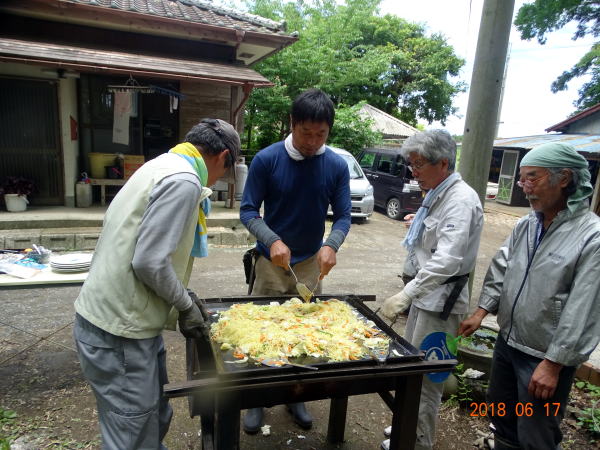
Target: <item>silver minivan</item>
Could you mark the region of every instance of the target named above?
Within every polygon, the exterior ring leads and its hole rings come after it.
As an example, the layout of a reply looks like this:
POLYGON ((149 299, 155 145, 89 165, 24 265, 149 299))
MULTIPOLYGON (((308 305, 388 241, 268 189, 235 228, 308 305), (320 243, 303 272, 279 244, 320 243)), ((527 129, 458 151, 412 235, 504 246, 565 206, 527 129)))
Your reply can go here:
MULTIPOLYGON (((372 215, 374 207, 374 203, 373 188, 359 164, 352 154, 345 150, 333 147, 329 148, 344 159, 348 166, 350 177, 350 185, 351 201, 352 205, 351 212, 351 217, 366 219, 372 215)), ((332 214, 331 207, 327 213, 332 214)))

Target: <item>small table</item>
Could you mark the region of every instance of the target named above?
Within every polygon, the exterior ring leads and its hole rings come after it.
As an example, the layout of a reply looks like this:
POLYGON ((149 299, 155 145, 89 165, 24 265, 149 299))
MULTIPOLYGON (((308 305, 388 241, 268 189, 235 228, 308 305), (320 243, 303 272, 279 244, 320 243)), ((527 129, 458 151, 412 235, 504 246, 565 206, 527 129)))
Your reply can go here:
POLYGON ((32 277, 28 278, 19 278, 0 273, 0 289, 5 289, 28 288, 36 286, 41 287, 73 286, 83 284, 88 275, 88 271, 69 273, 61 273, 53 272, 49 266, 32 277))
POLYGON ((101 195, 101 204, 103 207, 106 203, 106 197, 105 186, 123 186, 127 181, 123 179, 101 179, 89 178, 91 186, 99 186, 101 195))

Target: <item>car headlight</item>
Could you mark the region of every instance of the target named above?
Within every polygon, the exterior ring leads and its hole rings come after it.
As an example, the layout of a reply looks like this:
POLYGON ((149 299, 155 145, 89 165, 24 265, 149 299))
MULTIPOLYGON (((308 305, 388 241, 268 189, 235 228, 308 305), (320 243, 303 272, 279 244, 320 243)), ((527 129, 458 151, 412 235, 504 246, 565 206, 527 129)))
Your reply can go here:
POLYGON ((366 190, 365 195, 366 196, 372 195, 374 191, 373 186, 371 185, 369 185, 366 190))

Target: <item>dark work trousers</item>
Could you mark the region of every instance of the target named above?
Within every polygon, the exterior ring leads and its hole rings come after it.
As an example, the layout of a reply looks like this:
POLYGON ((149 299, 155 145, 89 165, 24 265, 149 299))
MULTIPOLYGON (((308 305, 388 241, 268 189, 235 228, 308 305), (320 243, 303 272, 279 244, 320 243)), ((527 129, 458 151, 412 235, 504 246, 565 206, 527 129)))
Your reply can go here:
MULTIPOLYGON (((528 385, 535 369, 542 360, 510 347, 499 334, 494 350, 490 381, 487 396, 488 405, 492 404, 494 413, 491 417, 496 436, 495 448, 500 450, 515 448, 530 450, 559 449, 562 436, 559 426, 564 414, 576 368, 572 367, 563 367, 559 375, 559 380, 554 396, 545 400, 534 398, 528 394, 528 385)), ((488 406, 488 412, 492 409, 488 406)))
POLYGON ((163 395, 163 385, 168 383, 166 364, 166 354, 162 336, 144 339, 131 339, 113 335, 95 326, 77 314, 75 320, 74 335, 81 367, 84 375, 91 386, 96 397, 103 450, 165 450, 162 441, 168 430, 173 411, 163 395))

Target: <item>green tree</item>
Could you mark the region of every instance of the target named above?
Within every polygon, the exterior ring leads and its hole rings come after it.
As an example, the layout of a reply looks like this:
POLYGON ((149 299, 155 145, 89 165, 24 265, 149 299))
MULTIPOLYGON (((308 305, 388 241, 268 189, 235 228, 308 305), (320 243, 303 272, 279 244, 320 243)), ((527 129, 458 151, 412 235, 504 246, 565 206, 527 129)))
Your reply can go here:
MULTIPOLYGON (((576 40, 587 35, 598 37, 600 33, 600 3, 592 0, 536 0, 536 2, 525 4, 519 10, 514 23, 521 34, 521 38, 528 40, 536 38, 541 45, 546 44, 547 34, 560 29, 570 22, 574 22, 578 25, 572 40, 576 40)), ((588 53, 569 70, 563 72, 550 86, 553 93, 567 89, 569 81, 587 74, 591 75, 591 80, 583 85, 578 91, 579 97, 573 104, 580 111, 600 102, 600 43, 596 42, 588 53)))
MULTIPOLYGON (((456 76, 464 63, 440 35, 427 36, 423 27, 392 15, 378 16, 379 0, 347 0, 344 5, 332 0, 317 0, 301 2, 286 2, 279 0, 247 0, 246 5, 249 12, 276 20, 286 20, 288 31, 299 31, 299 41, 257 65, 256 70, 275 83, 275 88, 255 90, 248 101, 245 119, 246 126, 252 127, 245 135, 249 148, 258 148, 282 138, 289 133, 289 107, 295 96, 309 87, 317 87, 328 93, 337 105, 354 105, 364 101, 415 126, 419 118, 432 122, 437 119, 443 123, 455 110, 451 100, 465 88, 461 82, 452 82, 451 77, 456 76)), ((373 137, 364 135, 359 141, 369 141, 373 137)), ((364 126, 359 132, 369 132, 364 126)), ((331 137, 336 135, 335 126, 331 137)))
POLYGON ((333 146, 342 148, 357 156, 360 151, 365 148, 374 146, 381 142, 382 136, 380 132, 372 130, 373 119, 365 119, 360 116, 359 111, 365 102, 361 102, 348 108, 341 103, 336 110, 335 124, 330 134, 328 142, 333 146))

